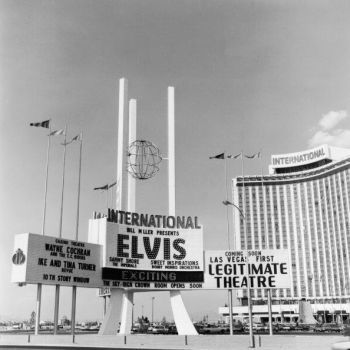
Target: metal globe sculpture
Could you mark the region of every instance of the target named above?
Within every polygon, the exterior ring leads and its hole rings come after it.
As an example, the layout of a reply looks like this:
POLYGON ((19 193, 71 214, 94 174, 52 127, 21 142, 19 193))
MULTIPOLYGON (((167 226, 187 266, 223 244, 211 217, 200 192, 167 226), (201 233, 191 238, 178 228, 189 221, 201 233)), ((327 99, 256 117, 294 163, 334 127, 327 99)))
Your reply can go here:
POLYGON ((158 164, 161 162, 162 158, 160 154, 160 150, 152 142, 143 140, 136 140, 130 144, 128 152, 128 172, 135 178, 141 180, 146 180, 154 176, 159 170, 158 164))

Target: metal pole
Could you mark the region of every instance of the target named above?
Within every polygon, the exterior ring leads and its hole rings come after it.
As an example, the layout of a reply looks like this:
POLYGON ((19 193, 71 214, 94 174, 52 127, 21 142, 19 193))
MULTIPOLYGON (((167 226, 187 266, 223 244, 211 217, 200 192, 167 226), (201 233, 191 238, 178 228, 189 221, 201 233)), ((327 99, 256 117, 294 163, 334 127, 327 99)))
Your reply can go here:
POLYGON ((53 334, 56 335, 57 335, 58 331, 58 320, 59 304, 60 286, 58 285, 56 285, 55 293, 55 297, 54 314, 54 327, 53 334))
POLYGON ((152 316, 151 314, 152 323, 153 325, 154 319, 154 297, 152 297, 152 316))
POLYGON ((255 343, 253 331, 253 322, 252 309, 251 290, 249 280, 249 274, 248 277, 248 304, 249 322, 249 347, 251 348, 255 348, 255 343))
MULTIPOLYGON (((43 217, 42 224, 42 229, 41 231, 42 235, 45 235, 46 212, 47 202, 48 177, 49 163, 49 157, 50 147, 51 135, 50 137, 51 131, 51 126, 49 122, 49 131, 47 147, 46 162, 45 188, 44 195, 43 217)), ((36 308, 35 329, 35 335, 38 335, 39 331, 40 323, 41 303, 42 285, 42 284, 39 283, 37 286, 37 297, 36 308)))
MULTIPOLYGON (((247 289, 248 299, 248 303, 249 325, 249 347, 251 348, 255 348, 255 344, 253 332, 253 317, 252 308, 251 291, 249 275, 248 265, 246 265, 247 269, 248 288, 247 289)), ((248 248, 247 232, 246 225, 246 217, 245 213, 246 209, 245 204, 245 189, 244 170, 243 159, 244 155, 242 150, 241 162, 242 172, 242 180, 243 184, 242 188, 243 204, 244 222, 243 220, 244 227, 245 247, 246 251, 248 248)), ((248 258, 247 261, 248 263, 248 258)))
MULTIPOLYGON (((64 189, 65 168, 66 154, 66 147, 67 129, 67 125, 65 126, 64 137, 64 142, 63 163, 62 181, 61 200, 60 214, 59 229, 59 238, 63 237, 62 236, 62 231, 63 211, 64 189)), ((55 299, 54 320, 54 335, 56 335, 58 330, 58 319, 59 307, 59 303, 60 285, 56 285, 55 294, 55 299)))
POLYGON ((65 175, 65 171, 66 153, 66 142, 67 128, 67 124, 65 127, 64 136, 64 143, 63 162, 63 166, 62 181, 61 200, 60 213, 59 232, 59 238, 63 237, 62 236, 62 230, 63 212, 63 207, 64 193, 65 175))
POLYGON ((131 320, 132 326, 133 328, 134 320, 134 303, 132 303, 132 313, 131 317, 132 315, 131 320))
POLYGON ((229 309, 229 313, 230 321, 229 319, 230 331, 230 335, 233 335, 233 323, 232 306, 232 289, 229 289, 228 292, 229 309))
POLYGON ((83 139, 83 135, 81 132, 80 139, 80 143, 79 162, 78 183, 77 205, 76 222, 76 226, 75 239, 78 240, 79 225, 80 207, 80 201, 81 183, 81 173, 82 155, 82 149, 83 139))
MULTIPOLYGON (((79 161, 78 182, 77 206, 76 221, 76 226, 75 239, 77 242, 78 238, 79 226, 80 202, 80 198, 81 178, 81 173, 82 151, 82 145, 83 141, 82 138, 82 134, 81 132, 80 138, 80 142, 79 161)), ((72 290, 72 300, 71 321, 71 334, 74 335, 75 333, 76 307, 76 303, 77 287, 73 285, 72 290)))
POLYGON ((47 198, 48 180, 49 162, 50 143, 51 137, 50 135, 51 131, 51 126, 49 126, 49 131, 47 148, 46 163, 46 168, 45 185, 44 204, 43 211, 42 230, 42 235, 45 235, 45 231, 46 215, 47 198))
MULTIPOLYGON (((230 331, 230 335, 233 335, 233 323, 232 304, 232 289, 228 289, 229 309, 229 321, 230 331)), ((227 228, 228 250, 229 249, 230 250, 231 249, 230 244, 230 235, 229 216, 229 207, 227 204, 226 208, 227 228)), ((229 200, 228 195, 228 184, 227 177, 228 179, 227 172, 227 162, 226 153, 225 155, 224 163, 225 165, 225 186, 226 196, 226 200, 229 200)))
POLYGON ((108 214, 108 210, 109 198, 108 199, 109 195, 109 185, 107 185, 106 194, 106 214, 108 214))
POLYGON ((72 301, 71 318, 71 333, 74 337, 75 332, 76 314, 76 298, 77 288, 78 287, 74 286, 72 288, 72 301))
POLYGON ((35 335, 38 335, 39 333, 40 322, 41 304, 41 298, 42 288, 42 284, 38 284, 37 287, 37 294, 36 311, 35 328, 35 335))
POLYGON ((272 313, 272 306, 271 293, 271 289, 268 289, 268 308, 269 324, 269 333, 271 337, 273 334, 273 330, 272 313))
POLYGON ((107 296, 104 296, 103 299, 104 299, 104 303, 103 316, 105 316, 106 312, 106 306, 107 300, 107 296))

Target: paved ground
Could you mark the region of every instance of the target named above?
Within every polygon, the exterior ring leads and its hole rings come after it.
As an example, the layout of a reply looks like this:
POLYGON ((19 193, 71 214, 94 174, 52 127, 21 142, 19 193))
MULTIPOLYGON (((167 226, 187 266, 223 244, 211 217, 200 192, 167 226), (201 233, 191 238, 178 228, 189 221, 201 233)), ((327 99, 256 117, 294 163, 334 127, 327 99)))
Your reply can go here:
MULTIPOLYGON (((197 336, 155 335, 103 336, 93 335, 89 335, 76 335, 73 342, 73 337, 70 335, 57 335, 59 336, 47 335, 32 336, 24 335, 0 335, 0 349, 19 349, 24 347, 31 350, 38 349, 66 349, 74 346, 74 350, 89 348, 107 348, 135 349, 160 349, 177 350, 181 349, 188 350, 192 349, 197 350, 221 349, 224 350, 241 350, 249 348, 249 335, 201 335, 197 336)), ((341 341, 349 340, 344 336, 304 335, 276 335, 272 336, 266 335, 255 336, 256 350, 330 350, 332 344, 341 341)))

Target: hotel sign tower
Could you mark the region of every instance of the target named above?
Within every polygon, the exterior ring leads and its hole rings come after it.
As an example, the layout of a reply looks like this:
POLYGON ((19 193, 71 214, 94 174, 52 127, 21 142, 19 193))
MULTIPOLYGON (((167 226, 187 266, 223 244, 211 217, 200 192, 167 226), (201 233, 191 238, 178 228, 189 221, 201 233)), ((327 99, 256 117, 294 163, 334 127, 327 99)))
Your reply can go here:
MULTIPOLYGON (((233 199, 245 213, 247 229, 247 238, 245 238, 242 219, 237 212, 234 213, 236 248, 241 249, 289 249, 292 268, 292 289, 277 289, 272 292, 275 299, 295 301, 304 298, 319 303, 330 302, 334 298, 341 300, 350 296, 350 150, 323 145, 311 150, 288 154, 272 155, 268 175, 258 175, 233 178, 233 199)), ((254 290, 252 295, 256 299, 266 298, 266 291, 254 290)), ((239 297, 245 296, 241 290, 239 297)))

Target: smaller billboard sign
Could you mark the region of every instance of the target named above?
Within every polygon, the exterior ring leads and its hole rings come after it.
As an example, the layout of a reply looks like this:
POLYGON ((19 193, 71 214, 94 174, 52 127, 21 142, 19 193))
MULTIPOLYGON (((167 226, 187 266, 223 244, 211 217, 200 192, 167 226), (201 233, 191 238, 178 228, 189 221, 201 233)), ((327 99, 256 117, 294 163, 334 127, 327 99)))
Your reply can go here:
POLYGON ((29 233, 15 235, 15 243, 14 252, 12 258, 12 276, 11 281, 15 283, 23 283, 34 284, 38 283, 50 285, 75 286, 82 287, 103 287, 102 274, 102 246, 95 244, 29 233))
POLYGON ((273 249, 266 249, 262 250, 219 251, 205 251, 205 278, 204 289, 256 289, 291 288, 291 278, 289 258, 289 253, 287 249, 271 250, 273 249))

